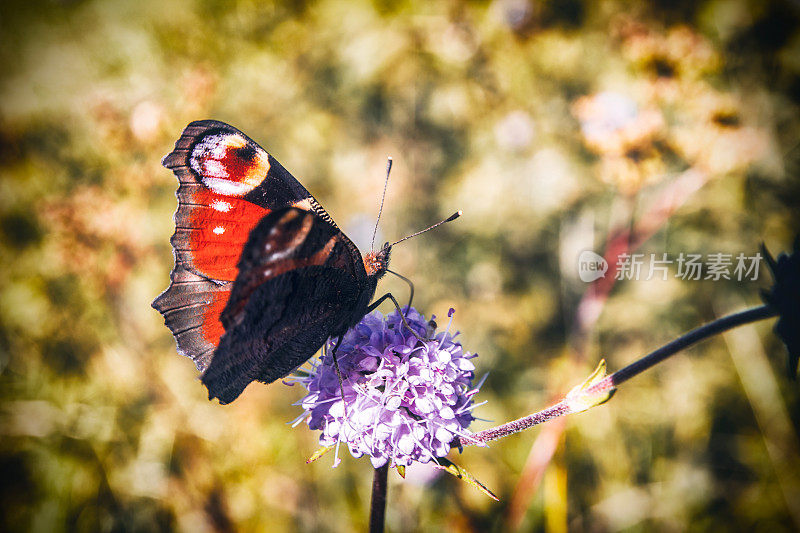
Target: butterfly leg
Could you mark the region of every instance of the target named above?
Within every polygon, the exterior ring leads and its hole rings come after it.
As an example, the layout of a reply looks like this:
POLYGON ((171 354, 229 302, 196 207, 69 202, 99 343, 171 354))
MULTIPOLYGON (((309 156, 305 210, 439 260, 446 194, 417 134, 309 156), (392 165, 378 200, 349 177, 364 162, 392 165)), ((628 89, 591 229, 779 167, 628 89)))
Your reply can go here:
POLYGON ((373 310, 378 307, 381 303, 387 299, 390 299, 393 303, 395 307, 399 312, 403 325, 412 332, 415 337, 422 342, 426 341, 409 325, 401 308, 395 297, 390 293, 386 293, 371 304, 369 306, 367 309, 367 314, 373 310))
POLYGON ((396 276, 404 281, 409 285, 410 291, 409 301, 406 307, 405 312, 407 313, 411 307, 413 300, 415 288, 413 282, 409 279, 402 275, 391 270, 387 269, 387 272, 392 274, 396 276))
POLYGON ((343 339, 343 335, 340 335, 337 340, 335 345, 331 352, 331 355, 333 359, 335 369, 339 383, 341 396, 342 398, 345 416, 347 416, 347 409, 345 400, 345 396, 343 386, 343 381, 337 358, 336 353, 343 339))

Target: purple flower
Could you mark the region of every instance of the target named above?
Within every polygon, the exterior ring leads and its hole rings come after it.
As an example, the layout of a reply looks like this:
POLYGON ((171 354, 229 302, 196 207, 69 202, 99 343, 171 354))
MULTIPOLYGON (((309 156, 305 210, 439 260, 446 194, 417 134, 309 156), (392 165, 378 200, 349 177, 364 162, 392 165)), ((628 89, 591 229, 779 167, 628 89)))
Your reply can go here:
POLYGON ((474 366, 470 360, 477 355, 463 351, 461 344, 447 331, 435 333, 436 324, 412 308, 406 311, 406 321, 426 342, 421 342, 404 326, 397 310, 385 317, 377 311, 365 316, 360 323, 346 333, 336 354, 342 378, 341 388, 330 352, 335 342, 329 341, 325 355, 312 363, 313 368, 309 376, 296 379, 310 391, 300 402, 305 411, 297 420, 306 420, 310 428, 323 430, 319 440, 322 446, 337 446, 337 465, 339 443, 347 444, 353 457, 368 455, 376 469, 385 464, 409 466, 414 461, 425 463, 447 454, 456 435, 470 435, 466 429, 472 420, 473 398, 480 385, 473 388, 474 366))

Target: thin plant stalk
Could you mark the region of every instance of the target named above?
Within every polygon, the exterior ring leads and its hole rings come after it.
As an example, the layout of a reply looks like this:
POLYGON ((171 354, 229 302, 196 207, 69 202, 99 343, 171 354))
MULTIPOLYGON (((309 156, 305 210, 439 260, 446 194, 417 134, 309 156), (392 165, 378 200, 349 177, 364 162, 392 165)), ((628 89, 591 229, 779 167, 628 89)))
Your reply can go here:
MULTIPOLYGON (((580 392, 581 397, 589 399, 591 405, 591 398, 600 398, 614 390, 616 386, 630 379, 680 351, 700 341, 741 325, 777 316, 777 311, 768 304, 729 315, 694 329, 614 373, 603 378, 580 392)), ((484 445, 489 442, 529 428, 560 416, 584 410, 574 408, 576 397, 568 396, 557 403, 538 412, 493 428, 482 431, 468 437, 462 437, 457 444, 464 445, 484 445)))

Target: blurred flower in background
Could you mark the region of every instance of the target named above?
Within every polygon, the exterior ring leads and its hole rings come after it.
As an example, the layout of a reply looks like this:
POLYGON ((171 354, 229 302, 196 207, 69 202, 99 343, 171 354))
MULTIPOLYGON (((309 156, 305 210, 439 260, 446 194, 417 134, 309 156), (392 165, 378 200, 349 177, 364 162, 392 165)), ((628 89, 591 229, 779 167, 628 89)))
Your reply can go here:
POLYGON ((578 98, 573 105, 573 112, 580 121, 582 134, 588 147, 601 156, 602 166, 600 173, 602 179, 608 183, 616 185, 622 193, 633 194, 645 183, 662 178, 665 168, 655 145, 665 126, 661 113, 655 109, 640 110, 638 105, 628 96, 613 92, 602 92, 597 94, 578 98))
POLYGON ((529 147, 534 140, 535 132, 535 125, 529 114, 524 111, 519 110, 508 113, 495 127, 495 136, 498 144, 501 148, 512 151, 521 151, 529 147))

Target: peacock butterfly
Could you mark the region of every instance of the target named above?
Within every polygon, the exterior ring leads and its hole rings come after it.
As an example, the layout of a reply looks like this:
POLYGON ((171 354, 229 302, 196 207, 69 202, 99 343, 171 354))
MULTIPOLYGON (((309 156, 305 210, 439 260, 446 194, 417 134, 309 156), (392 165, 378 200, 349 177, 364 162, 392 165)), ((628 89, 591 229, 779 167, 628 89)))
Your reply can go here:
POLYGON ((170 285, 151 305, 162 314, 177 343, 178 352, 193 359, 212 400, 216 396, 222 405, 234 401, 252 381, 270 383, 289 374, 318 351, 329 337, 340 337, 386 297, 395 299, 388 294, 370 305, 380 278, 387 272, 391 246, 363 255, 313 196, 264 149, 236 128, 219 121, 206 120, 189 123, 162 164, 173 171, 179 181, 175 232, 171 239, 175 260, 170 285))

